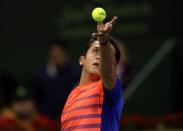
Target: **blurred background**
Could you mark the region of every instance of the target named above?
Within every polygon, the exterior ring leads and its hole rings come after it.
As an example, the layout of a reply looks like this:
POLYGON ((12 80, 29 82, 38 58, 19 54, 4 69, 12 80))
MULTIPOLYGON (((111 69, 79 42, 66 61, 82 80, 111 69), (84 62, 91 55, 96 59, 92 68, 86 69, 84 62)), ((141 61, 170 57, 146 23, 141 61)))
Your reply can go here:
POLYGON ((117 39, 122 53, 122 58, 118 70, 118 74, 123 81, 124 107, 121 122, 121 130, 129 131, 144 130, 183 130, 183 68, 183 54, 182 11, 181 0, 119 0, 90 0, 86 1, 76 0, 67 1, 59 0, 46 1, 40 0, 33 0, 29 1, 21 0, 1 0, 1 18, 0 61, 0 130, 5 131, 12 131, 16 130, 21 131, 48 131, 59 130, 60 123, 59 121, 61 112, 67 96, 74 86, 79 80, 81 67, 79 67, 78 60, 84 46, 90 38, 92 33, 96 31, 96 24, 91 17, 91 13, 94 8, 99 6, 104 8, 107 13, 107 17, 106 21, 111 19, 114 15, 118 16, 118 20, 111 34, 117 39))

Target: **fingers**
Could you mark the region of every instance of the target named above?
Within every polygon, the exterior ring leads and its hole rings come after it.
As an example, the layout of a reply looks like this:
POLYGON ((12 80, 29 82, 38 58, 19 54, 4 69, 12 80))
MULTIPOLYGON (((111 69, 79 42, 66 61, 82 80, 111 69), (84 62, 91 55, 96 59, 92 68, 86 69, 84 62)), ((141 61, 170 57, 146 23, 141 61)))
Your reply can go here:
POLYGON ((108 22, 113 25, 114 24, 115 24, 117 20, 117 16, 114 16, 112 20, 108 22))
POLYGON ((98 24, 98 26, 103 24, 102 20, 101 22, 96 23, 98 24))
POLYGON ((97 28, 99 30, 103 30, 105 26, 106 25, 102 23, 98 23, 97 28))
POLYGON ((92 37, 97 37, 97 33, 92 33, 92 37))
POLYGON ((92 37, 99 37, 104 34, 100 32, 101 33, 92 33, 92 37))
POLYGON ((98 22, 97 27, 98 30, 105 30, 103 31, 110 29, 108 30, 112 29, 112 26, 116 23, 117 19, 117 16, 114 16, 111 21, 110 21, 106 23, 98 22))
POLYGON ((104 27, 104 33, 106 31, 110 31, 111 30, 113 25, 111 24, 108 25, 104 27))
MULTIPOLYGON (((116 22, 118 18, 116 17, 118 16, 114 16, 111 21, 107 22, 110 26, 110 24, 114 25, 116 22)), ((101 26, 106 25, 102 22, 98 22, 97 26, 101 26)))
POLYGON ((113 26, 116 22, 117 20, 117 16, 114 16, 111 21, 110 21, 106 23, 98 22, 97 27, 97 29, 98 33, 93 33, 92 36, 97 37, 104 36, 102 35, 109 34, 111 31, 113 26))

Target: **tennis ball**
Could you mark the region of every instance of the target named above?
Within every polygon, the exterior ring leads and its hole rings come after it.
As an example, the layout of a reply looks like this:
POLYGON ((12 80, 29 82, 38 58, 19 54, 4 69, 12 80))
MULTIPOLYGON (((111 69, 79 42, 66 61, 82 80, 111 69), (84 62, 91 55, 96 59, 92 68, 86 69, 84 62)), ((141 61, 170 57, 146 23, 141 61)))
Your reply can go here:
POLYGON ((106 13, 104 9, 100 7, 96 7, 98 8, 93 9, 92 14, 92 18, 97 22, 102 22, 106 17, 106 13))

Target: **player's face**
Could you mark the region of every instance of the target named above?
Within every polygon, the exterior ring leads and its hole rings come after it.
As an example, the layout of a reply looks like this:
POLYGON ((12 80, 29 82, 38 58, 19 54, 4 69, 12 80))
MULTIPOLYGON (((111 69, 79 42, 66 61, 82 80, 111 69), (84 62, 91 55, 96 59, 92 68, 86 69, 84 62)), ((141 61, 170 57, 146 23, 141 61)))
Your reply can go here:
POLYGON ((87 73, 94 75, 100 76, 99 65, 100 56, 99 47, 99 43, 98 41, 94 41, 91 45, 91 46, 88 50, 85 56, 81 56, 80 59, 80 65, 84 66, 83 67, 83 70, 87 73))

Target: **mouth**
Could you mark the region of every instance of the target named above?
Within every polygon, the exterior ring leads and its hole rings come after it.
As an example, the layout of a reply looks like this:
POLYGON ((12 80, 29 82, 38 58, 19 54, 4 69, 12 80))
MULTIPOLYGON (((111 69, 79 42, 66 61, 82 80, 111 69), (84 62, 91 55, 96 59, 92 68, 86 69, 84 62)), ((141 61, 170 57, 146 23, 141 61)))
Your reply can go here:
POLYGON ((99 63, 95 63, 92 65, 99 66, 99 63))

